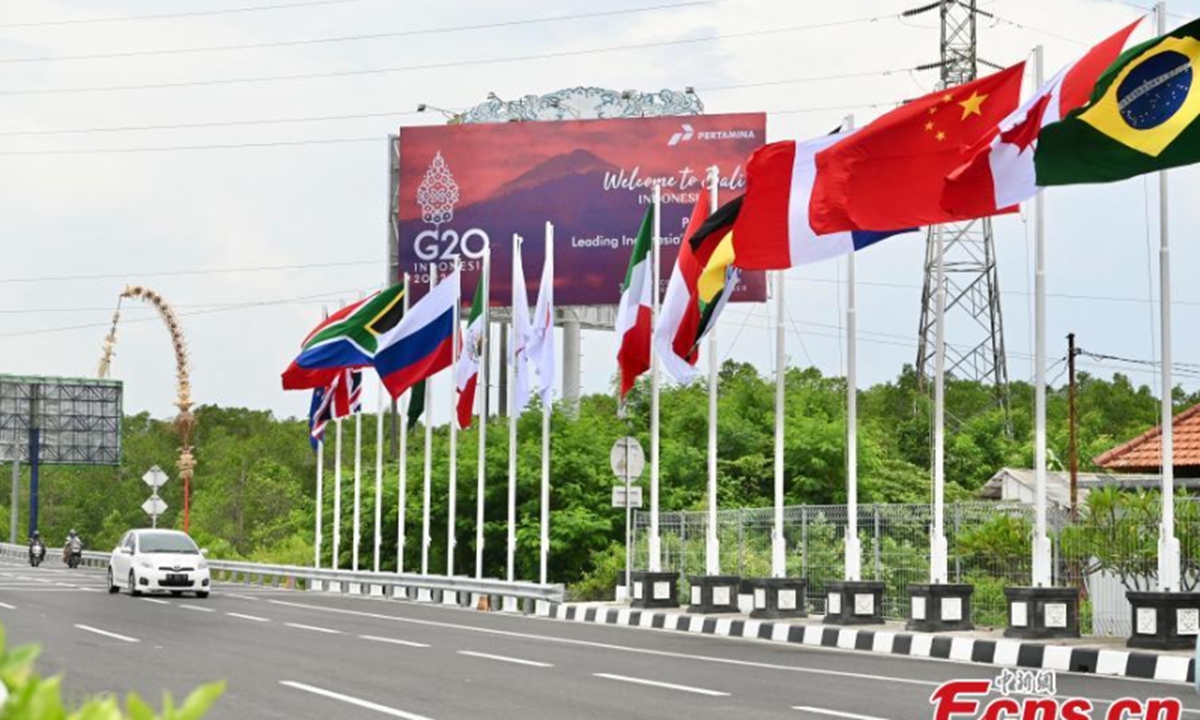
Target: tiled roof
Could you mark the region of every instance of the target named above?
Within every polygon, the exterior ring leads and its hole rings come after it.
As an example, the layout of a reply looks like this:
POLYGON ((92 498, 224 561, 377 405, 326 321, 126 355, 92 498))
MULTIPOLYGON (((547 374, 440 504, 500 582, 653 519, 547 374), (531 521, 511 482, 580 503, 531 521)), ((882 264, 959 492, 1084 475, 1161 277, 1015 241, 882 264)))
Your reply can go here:
MULTIPOLYGON (((1137 470, 1158 469, 1161 464, 1161 424, 1127 442, 1100 455, 1092 460, 1096 465, 1113 470, 1137 470)), ((1196 405, 1176 415, 1173 420, 1173 463, 1175 467, 1200 467, 1200 405, 1196 405)))

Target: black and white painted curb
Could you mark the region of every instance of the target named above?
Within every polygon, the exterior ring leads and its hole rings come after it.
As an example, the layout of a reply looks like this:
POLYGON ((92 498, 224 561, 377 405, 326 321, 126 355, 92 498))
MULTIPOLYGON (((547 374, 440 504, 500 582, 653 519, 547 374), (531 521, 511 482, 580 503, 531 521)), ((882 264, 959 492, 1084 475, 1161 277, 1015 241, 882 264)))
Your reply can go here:
POLYGON ((1186 656, 1069 646, 1003 639, 990 639, 825 626, 818 624, 796 624, 748 619, 718 618, 674 612, 639 611, 625 608, 539 603, 536 615, 560 620, 665 630, 726 637, 744 638, 889 655, 932 658, 1009 667, 1019 667, 1193 684, 1195 676, 1195 659, 1186 656))

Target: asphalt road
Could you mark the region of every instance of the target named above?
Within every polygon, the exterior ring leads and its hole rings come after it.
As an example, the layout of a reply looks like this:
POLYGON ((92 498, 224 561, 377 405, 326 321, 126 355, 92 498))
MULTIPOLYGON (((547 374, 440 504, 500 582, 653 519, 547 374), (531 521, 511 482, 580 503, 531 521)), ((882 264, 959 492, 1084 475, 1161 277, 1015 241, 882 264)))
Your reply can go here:
MULTIPOLYGON (((0 559, 0 617, 11 643, 38 642, 43 649, 38 669, 44 674, 63 674, 65 694, 73 701, 99 691, 137 692, 156 702, 164 689, 179 698, 201 682, 225 678, 229 687, 209 717, 216 719, 279 718, 427 718, 435 720, 494 718, 796 718, 800 720, 924 720, 932 717, 929 694, 947 679, 995 679, 998 669, 954 662, 892 657, 727 638, 570 623, 391 601, 218 585, 209 599, 108 596, 101 570, 69 570, 54 562, 37 569, 0 559)), ((1181 697, 1186 717, 1200 718, 1200 702, 1187 686, 1121 679, 1058 674, 1058 696, 1091 698, 1101 708, 1121 697, 1181 697)))

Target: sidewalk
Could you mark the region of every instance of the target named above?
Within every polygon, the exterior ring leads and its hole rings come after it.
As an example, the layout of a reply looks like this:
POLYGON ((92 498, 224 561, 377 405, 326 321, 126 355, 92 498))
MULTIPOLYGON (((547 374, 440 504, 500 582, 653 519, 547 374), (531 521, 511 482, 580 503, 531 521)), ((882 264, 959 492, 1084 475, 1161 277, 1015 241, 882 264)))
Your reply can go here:
POLYGON ((968 632, 938 634, 906 631, 901 620, 878 625, 848 627, 823 624, 823 616, 774 621, 749 619, 745 614, 690 615, 684 608, 636 610, 621 602, 542 604, 536 614, 553 619, 738 638, 904 656, 923 657, 984 664, 1145 679, 1190 684, 1195 682, 1195 662, 1192 651, 1126 650, 1124 637, 1088 637, 1041 642, 1003 638, 1003 629, 983 628, 968 632))

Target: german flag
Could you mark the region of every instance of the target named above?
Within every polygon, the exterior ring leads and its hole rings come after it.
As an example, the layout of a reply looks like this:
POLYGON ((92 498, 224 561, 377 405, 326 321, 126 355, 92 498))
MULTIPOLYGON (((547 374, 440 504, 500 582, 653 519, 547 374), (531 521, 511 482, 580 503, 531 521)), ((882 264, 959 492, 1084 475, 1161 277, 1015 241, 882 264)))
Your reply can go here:
POLYGON ((695 367, 700 343, 715 322, 737 282, 739 271, 734 267, 733 226, 742 206, 742 195, 721 207, 709 216, 707 212, 708 200, 706 193, 698 201, 684 236, 677 262, 670 279, 655 332, 655 347, 665 369, 680 383, 691 383, 700 373, 695 367))

